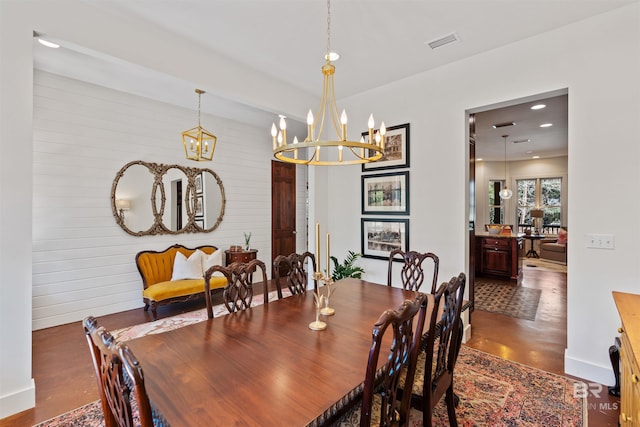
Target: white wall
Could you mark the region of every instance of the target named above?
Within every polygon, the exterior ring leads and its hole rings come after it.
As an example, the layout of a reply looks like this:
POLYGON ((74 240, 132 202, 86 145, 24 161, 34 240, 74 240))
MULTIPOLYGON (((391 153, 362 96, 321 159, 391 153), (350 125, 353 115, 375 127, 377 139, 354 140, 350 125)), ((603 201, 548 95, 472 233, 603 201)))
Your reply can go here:
POLYGON ((231 244, 244 244, 243 232, 252 232, 251 245, 267 263, 271 260, 270 159, 269 135, 261 128, 203 114, 202 126, 219 137, 212 163, 195 163, 185 159, 180 133, 193 126, 197 117, 196 112, 36 70, 34 81, 33 210, 33 328, 38 329, 79 320, 89 314, 98 316, 142 306, 140 277, 134 262, 135 254, 144 249, 161 250, 177 242, 190 247, 209 243, 226 250, 231 244), (110 196, 112 182, 120 168, 132 160, 210 168, 218 174, 224 185, 227 200, 224 219, 219 227, 211 233, 135 237, 127 234, 116 224, 111 211, 110 196))
POLYGON ((31 361, 32 357, 31 346, 31 271, 32 223, 31 219, 32 195, 32 148, 31 139, 32 117, 32 31, 28 26, 28 10, 23 3, 15 5, 10 14, 6 2, 0 0, 0 195, 0 286, 0 418, 26 409, 35 405, 35 385, 32 379, 31 361))
MULTIPOLYGON (((568 161, 567 156, 551 158, 508 162, 506 179, 509 188, 514 191, 514 197, 504 201, 505 209, 505 223, 517 225, 516 210, 516 180, 532 178, 562 178, 562 193, 561 197, 562 211, 562 225, 569 225, 567 221, 569 208, 567 201, 568 189, 568 161)), ((490 180, 505 180, 504 162, 492 162, 482 161, 476 163, 476 226, 480 228, 489 223, 488 184, 490 180)))
MULTIPOLYGON (((566 373, 612 385, 613 379, 608 353, 619 322, 611 294, 611 290, 639 292, 640 224, 636 219, 640 206, 640 187, 636 171, 639 151, 637 126, 640 115, 640 19, 639 4, 630 6, 388 85, 339 103, 353 117, 366 117, 370 110, 388 125, 411 122, 411 184, 410 247, 415 250, 436 252, 441 260, 440 279, 445 280, 461 271, 466 271, 468 266, 467 209, 467 124, 465 111, 484 106, 568 87, 569 101, 569 221, 571 225, 568 280, 568 343, 565 358, 566 373), (615 235, 616 250, 597 250, 584 247, 584 233, 610 233, 615 235)), ((327 193, 327 198, 314 202, 334 207, 329 213, 335 251, 360 248, 360 167, 335 168, 327 178, 328 188, 336 190, 327 193)), ((386 280, 386 262, 366 259, 361 262, 370 280, 381 282, 386 280)))

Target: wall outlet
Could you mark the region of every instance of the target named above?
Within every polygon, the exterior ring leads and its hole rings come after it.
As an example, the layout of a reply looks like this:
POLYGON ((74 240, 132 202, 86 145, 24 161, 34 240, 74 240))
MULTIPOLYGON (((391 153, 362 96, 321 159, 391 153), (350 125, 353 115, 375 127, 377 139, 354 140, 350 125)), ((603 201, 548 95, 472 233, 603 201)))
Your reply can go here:
POLYGON ((610 234, 585 234, 586 247, 590 248, 607 249, 615 249, 615 239, 614 235, 610 234))

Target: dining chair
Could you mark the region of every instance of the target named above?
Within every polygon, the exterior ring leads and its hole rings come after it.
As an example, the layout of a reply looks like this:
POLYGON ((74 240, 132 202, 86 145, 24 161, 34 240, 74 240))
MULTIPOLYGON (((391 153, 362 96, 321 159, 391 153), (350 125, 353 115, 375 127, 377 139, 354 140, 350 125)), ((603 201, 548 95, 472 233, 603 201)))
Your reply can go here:
POLYGON ((406 378, 407 384, 411 384, 416 368, 417 359, 420 343, 421 331, 424 326, 428 305, 428 299, 425 293, 418 293, 414 300, 407 300, 396 310, 385 310, 374 325, 372 333, 372 343, 367 364, 361 402, 345 414, 334 424, 343 427, 368 427, 372 425, 387 426, 395 425, 404 426, 408 425, 411 395, 407 392, 402 398, 398 407, 399 391, 399 380, 405 366, 407 374, 406 378), (391 347, 385 363, 382 368, 378 369, 378 362, 382 348, 384 336, 388 330, 392 335, 391 347), (414 319, 417 314, 418 319, 414 326, 414 319))
POLYGON ((98 327, 95 317, 90 316, 83 319, 83 327, 90 350, 97 380, 106 427, 128 427, 134 425, 134 419, 137 418, 140 426, 144 427, 161 426, 169 426, 162 416, 153 409, 145 388, 144 378, 142 367, 126 344, 117 342, 109 332, 102 327, 98 327))
MULTIPOLYGON (((276 283, 278 298, 282 300, 282 280, 285 279, 292 296, 306 291, 308 286, 308 273, 306 268, 309 259, 311 263, 312 274, 316 269, 315 255, 309 252, 305 252, 301 254, 293 253, 287 256, 279 255, 274 259, 273 266, 274 278, 276 283)), ((314 279, 314 291, 318 288, 317 280, 314 279)))
POLYGON ((439 258, 434 254, 430 252, 426 253, 422 253, 415 251, 403 251, 399 249, 395 249, 389 254, 387 286, 392 286, 392 272, 394 261, 398 255, 402 257, 402 268, 400 273, 402 285, 405 290, 410 290, 419 291, 425 279, 425 273, 423 263, 426 259, 430 259, 433 264, 433 271, 431 285, 431 293, 435 292, 438 278, 439 258))
POLYGON ((264 303, 267 304, 269 299, 268 285, 265 266, 264 262, 256 259, 248 262, 249 263, 234 262, 226 266, 215 265, 211 267, 206 271, 204 276, 205 288, 205 298, 208 318, 213 318, 213 309, 210 285, 209 285, 211 277, 217 273, 222 275, 227 279, 227 283, 223 289, 223 302, 225 306, 230 313, 250 308, 254 293, 253 278, 253 274, 259 269, 261 269, 264 298, 264 303))
MULTIPOLYGON (((466 278, 465 273, 460 273, 457 277, 453 277, 448 283, 443 283, 434 294, 434 301, 437 308, 442 305, 441 310, 433 310, 432 315, 427 327, 426 340, 419 354, 412 387, 412 406, 423 412, 423 426, 432 426, 433 409, 444 395, 446 403, 450 426, 457 426, 457 422, 455 410, 456 404, 456 397, 454 393, 454 369, 460 347, 461 321, 461 314, 466 278)), ((403 390, 411 389, 407 385, 403 390)))

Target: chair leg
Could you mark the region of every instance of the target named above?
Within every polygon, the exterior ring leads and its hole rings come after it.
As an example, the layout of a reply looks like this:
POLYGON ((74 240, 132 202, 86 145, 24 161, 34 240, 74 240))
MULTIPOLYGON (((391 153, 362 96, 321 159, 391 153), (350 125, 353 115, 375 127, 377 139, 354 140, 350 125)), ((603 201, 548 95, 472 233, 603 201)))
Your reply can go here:
POLYGON ((145 312, 148 311, 149 305, 148 303, 145 303, 144 310, 145 312))
POLYGON ((150 306, 152 313, 154 322, 156 319, 157 321, 157 306, 155 302, 151 302, 150 306))
POLYGON ((423 427, 432 427, 433 412, 433 408, 431 406, 430 402, 428 402, 425 398, 423 401, 423 405, 422 409, 423 413, 423 427))
POLYGON ((447 390, 445 398, 446 402, 449 421, 449 425, 452 427, 457 427, 457 420, 455 410, 456 406, 457 406, 455 401, 456 397, 453 391, 453 383, 447 390))

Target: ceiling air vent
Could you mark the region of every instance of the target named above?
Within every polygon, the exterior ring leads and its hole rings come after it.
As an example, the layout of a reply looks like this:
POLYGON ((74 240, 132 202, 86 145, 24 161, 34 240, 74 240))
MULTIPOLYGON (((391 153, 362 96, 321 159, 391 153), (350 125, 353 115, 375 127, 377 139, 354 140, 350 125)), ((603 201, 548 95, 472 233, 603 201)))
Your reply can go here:
POLYGON ((515 122, 503 122, 505 123, 500 123, 492 125, 493 128, 496 129, 504 127, 512 126, 515 125, 515 122))
POLYGON ((532 140, 528 139, 521 139, 519 140, 513 140, 512 142, 515 144, 530 142, 532 140))
POLYGON ((447 35, 438 39, 430 41, 426 43, 431 49, 435 49, 455 42, 459 40, 457 34, 455 33, 451 33, 447 35))

